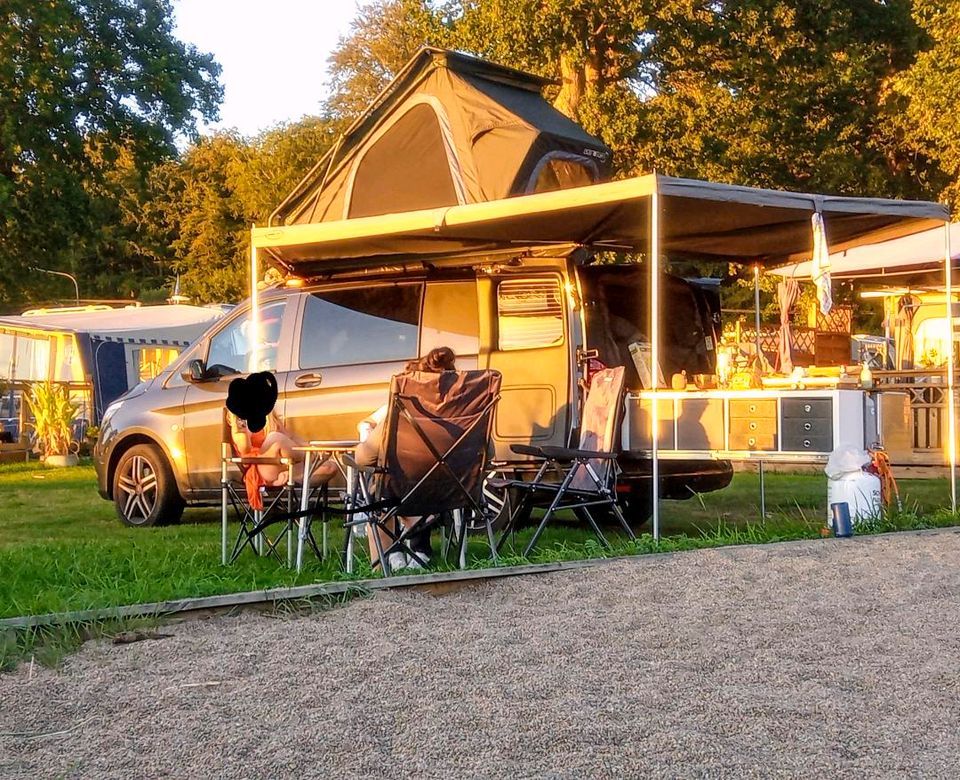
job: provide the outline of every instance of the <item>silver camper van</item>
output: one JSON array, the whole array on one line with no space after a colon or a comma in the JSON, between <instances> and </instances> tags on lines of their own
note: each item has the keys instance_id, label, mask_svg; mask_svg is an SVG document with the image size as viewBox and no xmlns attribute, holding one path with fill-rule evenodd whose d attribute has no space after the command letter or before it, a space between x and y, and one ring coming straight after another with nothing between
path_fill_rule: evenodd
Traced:
<instances>
[{"instance_id":1,"label":"silver camper van","mask_svg":"<svg viewBox=\"0 0 960 780\"><path fill-rule=\"evenodd\" d=\"M260 293L260 367L275 372L281 389L276 409L289 429L305 439L354 439L357 424L386 399L391 378L411 359L441 344L453 348L460 368L494 368L503 374L502 396L493 431L498 469L521 474L528 464L510 451L513 444L566 445L575 440L583 390L591 371L603 366L626 365L628 389L641 390L641 378L629 346L646 340L646 276L638 265L578 265L575 252L570 256L480 257L446 268L345 270L318 284L279 285ZM159 377L128 392L106 409L94 454L101 496L115 502L120 519L132 526L177 521L185 505L218 503L222 416L228 384L246 370L251 349L251 311L248 301L217 322ZM684 280L664 276L661 290L671 314L663 345L662 372L711 373L719 309L714 294ZM733 472L727 461L662 461L661 497L682 499L727 485ZM628 519L639 526L650 512L650 461L643 452L621 452L620 499Z\"/></svg>"}]
</instances>

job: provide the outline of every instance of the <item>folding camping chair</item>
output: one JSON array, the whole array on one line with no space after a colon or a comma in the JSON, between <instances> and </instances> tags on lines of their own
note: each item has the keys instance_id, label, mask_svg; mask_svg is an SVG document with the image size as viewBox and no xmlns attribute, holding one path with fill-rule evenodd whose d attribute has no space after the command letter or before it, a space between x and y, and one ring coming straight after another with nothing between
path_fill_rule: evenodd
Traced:
<instances>
[{"instance_id":1,"label":"folding camping chair","mask_svg":"<svg viewBox=\"0 0 960 780\"><path fill-rule=\"evenodd\" d=\"M521 495L498 543L498 547L516 528L518 518L528 516L533 503L547 503L547 508L523 555L529 555L546 527L558 511L569 509L590 526L603 545L609 548L609 543L598 525L591 509L606 508L614 515L625 532L631 539L636 538L617 503L616 480L618 473L616 445L616 434L621 415L623 397L624 367L600 370L594 375L583 409L579 445L577 449L552 446L511 445L512 452L542 459L533 480L497 480L495 487L513 490Z\"/></svg>"},{"instance_id":2,"label":"folding camping chair","mask_svg":"<svg viewBox=\"0 0 960 780\"><path fill-rule=\"evenodd\" d=\"M411 547L410 540L416 534L439 527L451 533L449 548L456 548L462 567L465 561L466 535L465 512L485 519L491 554L497 554L492 525L483 508L482 488L495 407L499 398L501 374L490 369L433 373L414 372L393 376L383 439L376 468L357 468L356 494L351 501L353 519L346 521L344 560L349 571L351 561L352 527L365 523L375 543L378 561L386 577L391 575L388 555L399 550L424 566L425 559ZM399 517L420 517L408 528L399 523ZM390 541L385 547L378 530Z\"/></svg>"},{"instance_id":3,"label":"folding camping chair","mask_svg":"<svg viewBox=\"0 0 960 780\"><path fill-rule=\"evenodd\" d=\"M283 541L287 541L287 566L293 564L293 520L291 516L296 503L296 495L292 459L283 457L241 456L234 446L226 408L224 408L221 441L221 498L222 564L232 563L247 545L256 555L270 555L283 562L278 548ZM244 478L248 470L258 465L275 465L287 470L287 482L281 486L260 486L261 508L254 508L248 499ZM228 557L228 537L231 511L239 526L232 550ZM281 525L272 539L267 530L274 525Z\"/></svg>"}]
</instances>

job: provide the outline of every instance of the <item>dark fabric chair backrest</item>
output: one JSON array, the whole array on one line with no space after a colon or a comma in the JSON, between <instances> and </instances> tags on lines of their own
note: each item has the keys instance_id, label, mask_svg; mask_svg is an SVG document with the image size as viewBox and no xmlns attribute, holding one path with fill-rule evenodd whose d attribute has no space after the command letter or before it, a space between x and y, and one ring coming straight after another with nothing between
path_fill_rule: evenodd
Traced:
<instances>
[{"instance_id":1,"label":"dark fabric chair backrest","mask_svg":"<svg viewBox=\"0 0 960 780\"><path fill-rule=\"evenodd\" d=\"M501 374L492 370L470 370L435 373L412 372L393 377L383 445L381 449L379 466L383 469L382 498L389 500L400 500L399 514L422 515L469 507L470 503L465 492L479 505L496 402L499 397ZM441 457L447 466L436 467Z\"/></svg>"},{"instance_id":2,"label":"dark fabric chair backrest","mask_svg":"<svg viewBox=\"0 0 960 780\"><path fill-rule=\"evenodd\" d=\"M607 453L612 452L617 442L617 427L621 419L624 378L624 367L602 369L594 375L583 408L579 449ZM614 461L594 459L588 461L601 480L605 482L610 479L610 471L614 466ZM571 481L571 487L575 489L593 490L595 486L592 479L586 471L580 468Z\"/></svg>"}]
</instances>

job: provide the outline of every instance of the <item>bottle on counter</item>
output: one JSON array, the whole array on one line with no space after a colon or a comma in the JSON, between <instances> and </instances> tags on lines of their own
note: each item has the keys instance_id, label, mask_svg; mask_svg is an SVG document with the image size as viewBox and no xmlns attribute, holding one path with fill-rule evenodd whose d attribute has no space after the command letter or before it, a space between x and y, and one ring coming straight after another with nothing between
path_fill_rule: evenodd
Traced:
<instances>
[{"instance_id":1,"label":"bottle on counter","mask_svg":"<svg viewBox=\"0 0 960 780\"><path fill-rule=\"evenodd\" d=\"M865 361L862 366L860 373L860 384L863 389L872 389L874 386L874 382L872 372L867 361Z\"/></svg>"}]
</instances>

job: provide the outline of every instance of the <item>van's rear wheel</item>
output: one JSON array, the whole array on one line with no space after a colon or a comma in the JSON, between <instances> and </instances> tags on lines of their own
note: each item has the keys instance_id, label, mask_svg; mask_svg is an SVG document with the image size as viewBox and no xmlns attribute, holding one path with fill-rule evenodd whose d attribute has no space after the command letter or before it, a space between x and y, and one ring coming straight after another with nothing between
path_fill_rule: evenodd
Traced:
<instances>
[{"instance_id":1,"label":"van's rear wheel","mask_svg":"<svg viewBox=\"0 0 960 780\"><path fill-rule=\"evenodd\" d=\"M183 514L184 505L168 462L157 446L146 444L140 444L132 447L121 456L114 475L113 496L117 515L124 524L135 527L146 527L177 522Z\"/></svg>"}]
</instances>

